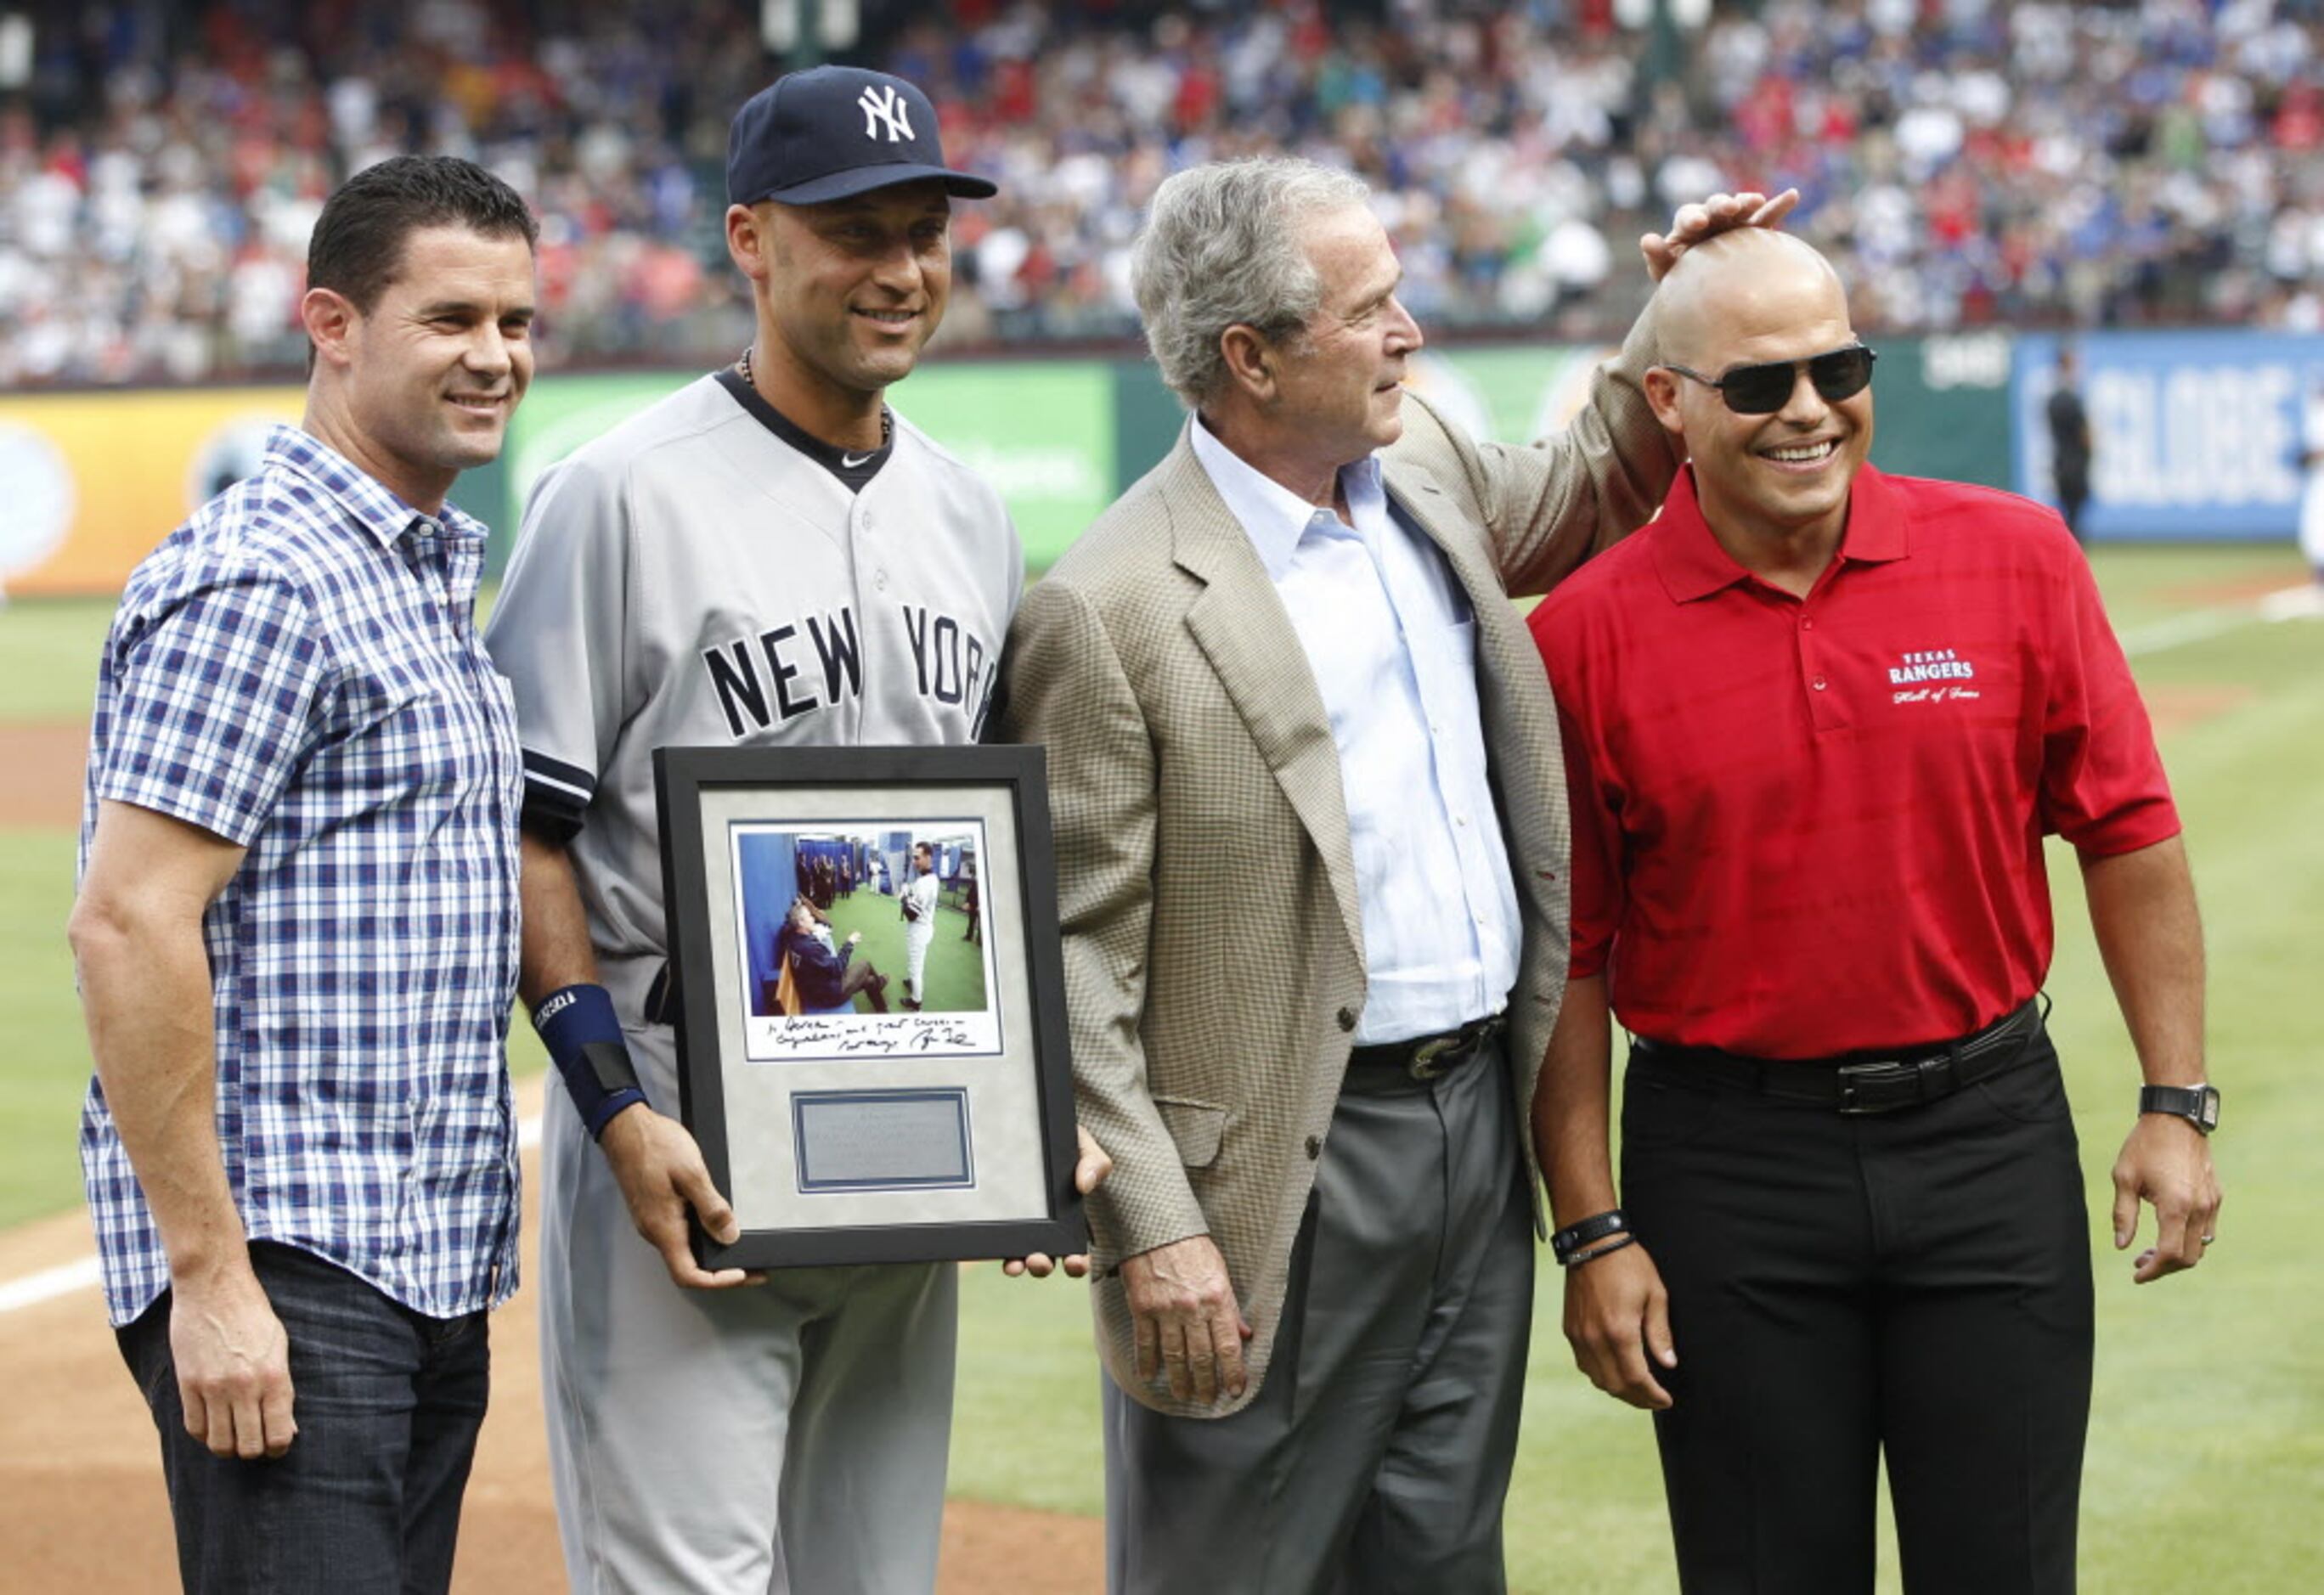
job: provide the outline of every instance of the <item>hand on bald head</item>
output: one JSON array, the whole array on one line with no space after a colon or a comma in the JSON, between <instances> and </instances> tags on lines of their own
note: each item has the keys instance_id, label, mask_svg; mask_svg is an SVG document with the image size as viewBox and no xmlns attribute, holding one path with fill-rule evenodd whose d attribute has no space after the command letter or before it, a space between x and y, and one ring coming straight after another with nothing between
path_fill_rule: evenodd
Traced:
<instances>
[{"instance_id":1,"label":"hand on bald head","mask_svg":"<svg viewBox=\"0 0 2324 1595\"><path fill-rule=\"evenodd\" d=\"M1841 376L1820 385L1813 363L1820 357L1857 345L1841 282L1824 257L1795 237L1758 228L1720 234L1685 251L1659 287L1654 311L1662 359L1644 375L1645 394L1661 425L1683 444L1702 516L1723 548L1746 567L1803 594L1840 545L1853 478L1867 457L1874 430L1870 388Z\"/></svg>"},{"instance_id":2,"label":"hand on bald head","mask_svg":"<svg viewBox=\"0 0 2324 1595\"><path fill-rule=\"evenodd\" d=\"M1836 323L1842 335L1818 349L1848 342L1849 324L1845 293L1836 272L1818 251L1794 235L1755 226L1721 233L1691 247L1679 258L1659 286L1654 300L1659 347L1665 360L1713 373L1739 360L1772 358L1768 352L1738 352L1738 344Z\"/></svg>"}]
</instances>

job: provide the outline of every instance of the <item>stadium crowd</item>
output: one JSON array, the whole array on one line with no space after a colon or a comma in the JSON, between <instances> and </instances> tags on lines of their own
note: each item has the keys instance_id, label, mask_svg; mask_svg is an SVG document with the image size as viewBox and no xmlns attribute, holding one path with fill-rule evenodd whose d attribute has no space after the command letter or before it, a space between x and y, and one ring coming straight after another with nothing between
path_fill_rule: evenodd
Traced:
<instances>
[{"instance_id":1,"label":"stadium crowd","mask_svg":"<svg viewBox=\"0 0 2324 1595\"><path fill-rule=\"evenodd\" d=\"M924 83L944 113L946 149L1003 184L1001 199L961 215L952 343L1113 340L1133 333L1127 256L1144 204L1164 175L1187 161L1284 150L1350 164L1370 180L1406 272L1406 302L1432 331L1513 326L1588 338L1620 328L1643 290L1629 245L1681 199L1728 186L1803 190L1794 226L1849 275L1862 327L1909 331L1991 324L2324 324L2324 0L2146 0L2096 5L1907 0L1721 4L1637 0L1384 0L1288 4L862 0L858 60ZM540 212L547 359L591 364L740 348L750 315L723 265L721 163L731 110L780 68L761 46L755 0L416 0L395 7L358 0L22 0L0 23L0 383L180 382L295 368L304 352L294 321L307 236L325 194L352 169L403 148L470 154L509 180Z\"/></svg>"}]
</instances>

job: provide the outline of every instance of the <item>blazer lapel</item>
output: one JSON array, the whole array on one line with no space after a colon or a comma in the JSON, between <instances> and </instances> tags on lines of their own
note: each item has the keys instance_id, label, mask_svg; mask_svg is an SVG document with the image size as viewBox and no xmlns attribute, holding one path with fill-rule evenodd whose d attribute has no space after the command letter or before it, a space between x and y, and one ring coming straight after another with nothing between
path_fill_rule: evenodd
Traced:
<instances>
[{"instance_id":1,"label":"blazer lapel","mask_svg":"<svg viewBox=\"0 0 2324 1595\"><path fill-rule=\"evenodd\" d=\"M1490 772L1523 882L1533 873L1523 866L1526 858L1554 858L1562 870L1568 844L1560 818L1564 779L1554 717L1529 725L1511 683L1536 679L1544 669L1525 624L1475 539L1446 535L1449 501L1424 468L1391 463L1384 475L1389 495L1444 557L1467 594L1476 619L1478 689ZM1548 769L1508 769L1511 755L1545 748Z\"/></svg>"},{"instance_id":2,"label":"blazer lapel","mask_svg":"<svg viewBox=\"0 0 2324 1595\"><path fill-rule=\"evenodd\" d=\"M1327 715L1291 618L1247 533L1228 510L1183 436L1161 486L1170 508L1176 562L1205 585L1187 611L1187 628L1244 722L1278 785L1324 862L1352 947L1362 954L1361 919L1339 757Z\"/></svg>"},{"instance_id":3,"label":"blazer lapel","mask_svg":"<svg viewBox=\"0 0 2324 1595\"><path fill-rule=\"evenodd\" d=\"M1477 625L1480 688L1489 712L1488 729L1491 728L1490 715L1499 713L1502 687L1513 663L1536 659L1530 640L1498 576L1473 539L1447 535L1443 519L1450 507L1444 495L1425 470L1407 466L1391 466L1384 475L1388 494L1442 553L1467 595Z\"/></svg>"},{"instance_id":4,"label":"blazer lapel","mask_svg":"<svg viewBox=\"0 0 2324 1595\"><path fill-rule=\"evenodd\" d=\"M1467 595L1480 627L1480 636L1504 629L1496 623L1506 617L1515 629L1514 613L1497 573L1484 562L1472 539L1448 536L1439 517L1451 511L1444 493L1425 470L1412 466L1390 464L1383 472L1387 494L1423 532L1446 559Z\"/></svg>"}]
</instances>

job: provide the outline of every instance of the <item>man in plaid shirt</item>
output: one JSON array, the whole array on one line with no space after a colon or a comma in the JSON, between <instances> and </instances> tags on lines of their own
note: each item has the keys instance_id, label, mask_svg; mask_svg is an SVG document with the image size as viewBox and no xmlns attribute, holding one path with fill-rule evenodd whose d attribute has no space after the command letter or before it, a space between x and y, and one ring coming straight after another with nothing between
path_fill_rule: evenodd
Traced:
<instances>
[{"instance_id":1,"label":"man in plaid shirt","mask_svg":"<svg viewBox=\"0 0 2324 1595\"><path fill-rule=\"evenodd\" d=\"M516 193L466 161L400 157L365 170L330 198L312 235L302 318L314 349L303 428L275 430L260 472L201 508L132 575L104 650L88 761L79 889L70 928L96 1067L80 1139L111 1322L156 1421L188 1590L444 1589L489 1377L484 1312L514 1290L518 1170L503 1039L516 975L520 758L511 703L472 626L485 529L444 502L459 469L492 461L530 376L534 224Z\"/></svg>"}]
</instances>

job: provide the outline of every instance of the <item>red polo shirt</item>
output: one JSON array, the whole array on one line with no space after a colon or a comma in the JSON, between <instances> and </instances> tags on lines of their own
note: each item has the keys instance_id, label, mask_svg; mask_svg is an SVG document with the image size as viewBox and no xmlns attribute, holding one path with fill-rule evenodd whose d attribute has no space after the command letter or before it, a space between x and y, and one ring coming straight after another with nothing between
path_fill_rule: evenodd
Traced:
<instances>
[{"instance_id":1,"label":"red polo shirt","mask_svg":"<svg viewBox=\"0 0 2324 1595\"><path fill-rule=\"evenodd\" d=\"M1812 1057L1947 1039L1976 1030L2028 999L2046 977L2053 927L2041 838L2057 832L2089 856L2135 851L2180 829L2144 710L2082 555L2052 512L1995 490L1884 475L1868 466L1856 477L1842 550L1803 601L1757 580L1720 548L1701 515L1691 470L1680 477L1659 520L1582 568L1536 610L1530 622L1559 701L1572 798L1572 973L1606 973L1615 1014L1635 1034L1768 1057Z\"/></svg>"}]
</instances>

